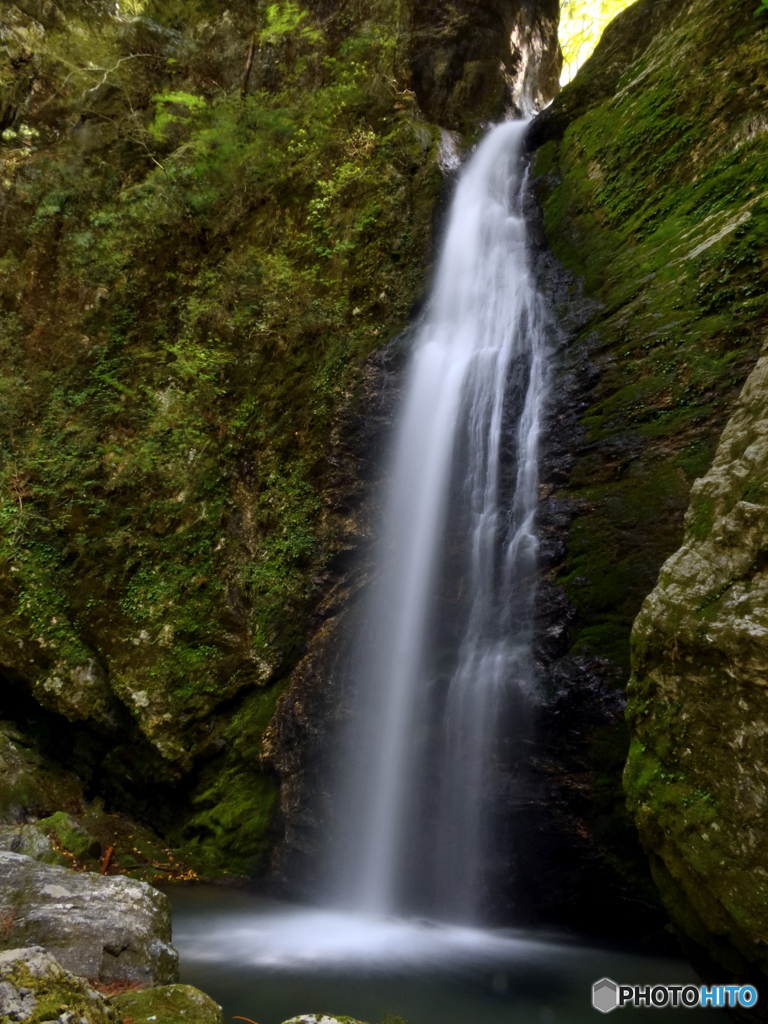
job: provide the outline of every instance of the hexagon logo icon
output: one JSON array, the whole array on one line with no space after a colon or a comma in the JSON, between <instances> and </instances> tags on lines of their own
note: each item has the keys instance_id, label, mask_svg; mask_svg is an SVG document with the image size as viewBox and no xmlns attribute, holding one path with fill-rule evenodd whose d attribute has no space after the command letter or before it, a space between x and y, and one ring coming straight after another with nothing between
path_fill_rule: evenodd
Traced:
<instances>
[{"instance_id":1,"label":"hexagon logo icon","mask_svg":"<svg viewBox=\"0 0 768 1024\"><path fill-rule=\"evenodd\" d=\"M618 987L616 983L606 977L594 983L593 987L592 1004L594 1008L603 1013L607 1013L618 1007Z\"/></svg>"}]
</instances>

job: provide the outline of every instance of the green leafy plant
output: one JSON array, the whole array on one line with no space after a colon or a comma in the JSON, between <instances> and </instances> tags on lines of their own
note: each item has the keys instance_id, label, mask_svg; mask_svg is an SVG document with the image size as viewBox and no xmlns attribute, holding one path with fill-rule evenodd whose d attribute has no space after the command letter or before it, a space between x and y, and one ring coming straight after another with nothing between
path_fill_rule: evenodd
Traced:
<instances>
[{"instance_id":1,"label":"green leafy plant","mask_svg":"<svg viewBox=\"0 0 768 1024\"><path fill-rule=\"evenodd\" d=\"M303 24L308 12L302 9L292 0L282 5L272 4L267 9L267 24L262 36L262 42L276 44L282 37L298 31L301 38L318 45L322 40L322 32Z\"/></svg>"},{"instance_id":2,"label":"green leafy plant","mask_svg":"<svg viewBox=\"0 0 768 1024\"><path fill-rule=\"evenodd\" d=\"M763 13L768 12L768 0L761 0L760 4L754 13L756 17Z\"/></svg>"}]
</instances>

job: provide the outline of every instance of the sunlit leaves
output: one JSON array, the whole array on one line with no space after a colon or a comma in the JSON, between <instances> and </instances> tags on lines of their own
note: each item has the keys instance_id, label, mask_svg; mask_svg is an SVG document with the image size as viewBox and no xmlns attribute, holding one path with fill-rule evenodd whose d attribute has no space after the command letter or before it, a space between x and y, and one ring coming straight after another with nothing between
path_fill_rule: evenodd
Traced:
<instances>
[{"instance_id":1,"label":"sunlit leaves","mask_svg":"<svg viewBox=\"0 0 768 1024\"><path fill-rule=\"evenodd\" d=\"M595 48L605 27L612 19L629 5L632 0L563 0L561 7L561 15L559 35L564 60L560 84L565 85L573 79L579 68L588 58Z\"/></svg>"}]
</instances>

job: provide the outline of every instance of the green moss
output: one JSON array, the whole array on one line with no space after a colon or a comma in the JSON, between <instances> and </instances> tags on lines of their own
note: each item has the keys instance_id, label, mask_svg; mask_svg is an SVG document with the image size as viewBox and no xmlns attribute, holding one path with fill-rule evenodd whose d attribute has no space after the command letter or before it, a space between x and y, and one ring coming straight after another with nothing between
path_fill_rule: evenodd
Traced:
<instances>
[{"instance_id":1,"label":"green moss","mask_svg":"<svg viewBox=\"0 0 768 1024\"><path fill-rule=\"evenodd\" d=\"M78 858L98 858L101 853L101 845L98 839L91 835L69 815L61 811L57 811L52 816L39 820L38 827L51 837L57 847Z\"/></svg>"},{"instance_id":2,"label":"green moss","mask_svg":"<svg viewBox=\"0 0 768 1024\"><path fill-rule=\"evenodd\" d=\"M611 658L627 676L630 626L664 559L679 546L690 484L705 471L729 410L759 350L768 322L768 263L763 242L768 225L768 136L747 131L748 118L758 115L758 100L745 105L737 80L745 73L759 96L765 87L764 44L743 6L735 1L717 8L701 0L689 18L659 36L619 83L617 94L597 102L569 126L560 142L549 142L537 153L535 172L548 241L562 263L584 279L584 292L596 302L596 310L575 341L572 352L588 352L600 375L581 420L587 440L563 495L582 504L560 577L577 610L571 643ZM724 50L710 27L714 16L727 28L734 45ZM704 536L712 525L704 503L693 527ZM602 73L598 50L577 81ZM686 61L671 60L672 46L687 54Z\"/></svg>"},{"instance_id":3,"label":"green moss","mask_svg":"<svg viewBox=\"0 0 768 1024\"><path fill-rule=\"evenodd\" d=\"M247 768L226 768L221 762L213 761L206 768L192 799L193 809L180 835L175 838L180 854L202 874L209 877L232 873L244 875L257 874L264 866L269 848L272 813L278 798L279 788L276 781Z\"/></svg>"},{"instance_id":4,"label":"green moss","mask_svg":"<svg viewBox=\"0 0 768 1024\"><path fill-rule=\"evenodd\" d=\"M0 820L13 822L37 817L50 811L55 807L65 807L74 814L82 810L85 804L82 783L73 773L65 771L58 765L43 757L31 738L9 722L0 720Z\"/></svg>"},{"instance_id":5,"label":"green moss","mask_svg":"<svg viewBox=\"0 0 768 1024\"><path fill-rule=\"evenodd\" d=\"M95 1024L118 1024L119 1016L100 1000L94 998L95 994L85 979L67 975L63 970L41 976L37 973L33 973L23 961L19 961L12 972L6 974L4 978L16 987L26 989L34 995L35 1005L30 1015L24 1018L32 1024L42 1024L47 1021L56 1020L63 1013L72 1013L75 1020L85 1019ZM2 1017L4 1023L13 1020L11 1016Z\"/></svg>"},{"instance_id":6,"label":"green moss","mask_svg":"<svg viewBox=\"0 0 768 1024\"><path fill-rule=\"evenodd\" d=\"M622 722L618 728L614 726L599 729L593 734L590 755L592 770L592 805L591 832L604 851L609 864L632 885L634 892L651 904L658 904L659 898L650 876L647 860L638 844L636 826L628 808L622 784L622 771L627 758L630 742L629 728Z\"/></svg>"},{"instance_id":7,"label":"green moss","mask_svg":"<svg viewBox=\"0 0 768 1024\"><path fill-rule=\"evenodd\" d=\"M222 1024L222 1011L220 1006L204 993L191 985L174 984L135 991L127 991L109 999L110 1004L125 1019L130 1018L138 1024L147 1024L155 1021L159 1024Z\"/></svg>"},{"instance_id":8,"label":"green moss","mask_svg":"<svg viewBox=\"0 0 768 1024\"><path fill-rule=\"evenodd\" d=\"M559 147L556 142L551 141L544 144L541 148L536 151L534 166L534 179L543 178L557 171L558 167Z\"/></svg>"},{"instance_id":9,"label":"green moss","mask_svg":"<svg viewBox=\"0 0 768 1024\"><path fill-rule=\"evenodd\" d=\"M230 871L261 860L276 783L256 768L260 738L287 676L304 648L319 581L348 528L336 499L354 473L338 432L355 414L368 355L404 326L425 279L434 204L441 186L435 128L422 120L405 85L397 12L384 5L364 15L343 3L328 22L297 5L273 10L211 3L147 5L138 21L96 12L87 21L61 19L35 50L40 112L25 113L6 141L6 202L13 225L0 250L0 429L8 441L0 458L0 659L48 701L45 683L97 662L112 693L177 774L189 776L189 829L183 842L216 846L209 863ZM104 692L81 690L75 709L66 686L55 711L98 721L107 715ZM259 46L247 97L240 98L242 62L254 29ZM162 764L136 755L131 763L138 784L147 786ZM94 88L93 66L114 68L104 89ZM20 76L11 46L1 73Z\"/></svg>"},{"instance_id":10,"label":"green moss","mask_svg":"<svg viewBox=\"0 0 768 1024\"><path fill-rule=\"evenodd\" d=\"M699 540L705 540L711 532L714 521L714 503L709 497L703 497L691 504L692 514L688 524L688 529L691 535Z\"/></svg>"}]
</instances>

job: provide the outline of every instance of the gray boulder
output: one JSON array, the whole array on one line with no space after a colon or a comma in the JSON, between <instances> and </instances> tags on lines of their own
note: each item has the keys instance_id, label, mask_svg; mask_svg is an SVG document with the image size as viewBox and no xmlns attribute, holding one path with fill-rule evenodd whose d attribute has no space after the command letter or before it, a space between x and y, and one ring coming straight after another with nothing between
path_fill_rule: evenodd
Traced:
<instances>
[{"instance_id":1,"label":"gray boulder","mask_svg":"<svg viewBox=\"0 0 768 1024\"><path fill-rule=\"evenodd\" d=\"M63 860L52 847L49 838L35 824L24 824L22 825L0 825L0 851L13 852L28 856L35 860L56 864Z\"/></svg>"},{"instance_id":2,"label":"gray boulder","mask_svg":"<svg viewBox=\"0 0 768 1024\"><path fill-rule=\"evenodd\" d=\"M65 969L77 975L104 982L124 981L145 985L168 984L178 980L178 954L171 944L171 909L167 897L143 882L119 876L100 876L90 872L78 873L59 867L43 864L26 856L0 851L0 920L3 924L0 947L8 949L33 944L43 946L56 957Z\"/></svg>"},{"instance_id":3,"label":"gray boulder","mask_svg":"<svg viewBox=\"0 0 768 1024\"><path fill-rule=\"evenodd\" d=\"M114 1024L119 1017L103 997L83 978L76 977L62 967L52 955L39 946L0 952L0 1019L12 1022L28 1021L32 1024L47 1018L51 1024Z\"/></svg>"}]
</instances>

